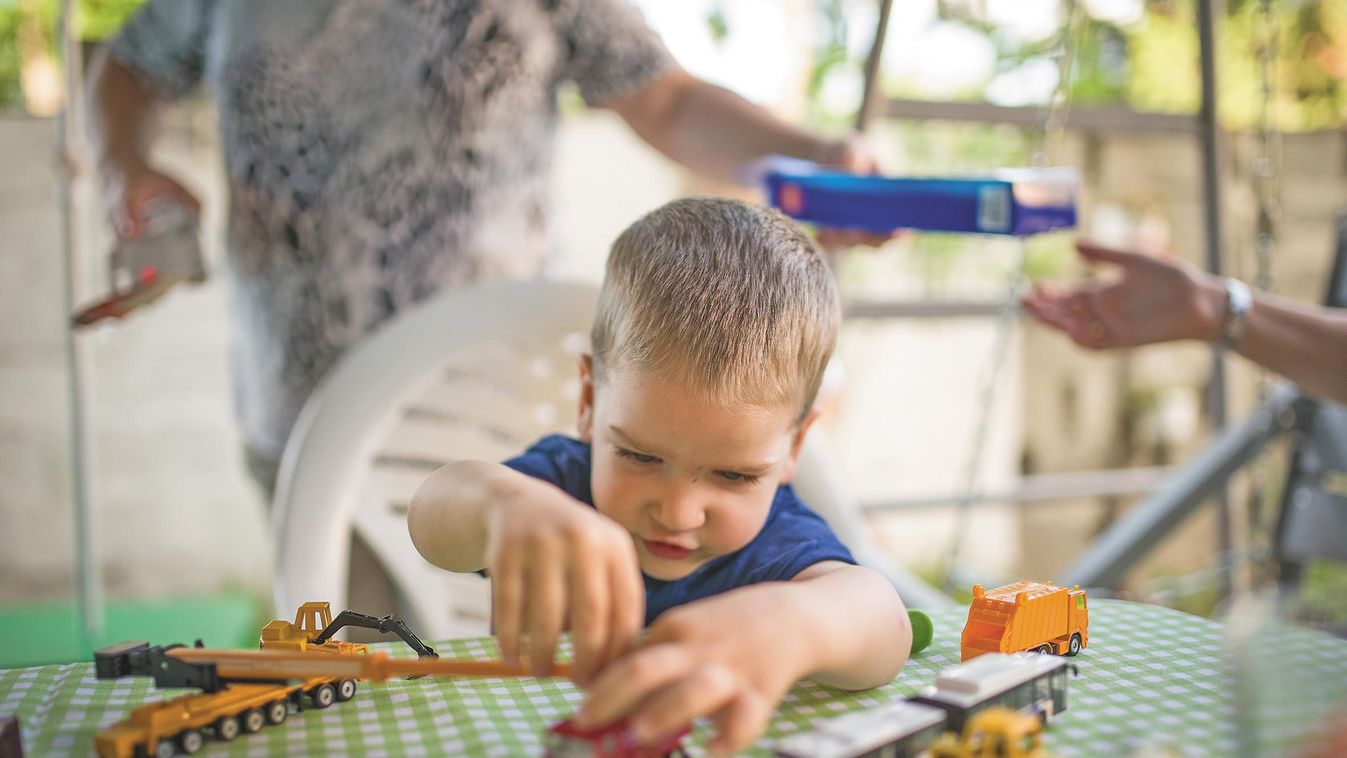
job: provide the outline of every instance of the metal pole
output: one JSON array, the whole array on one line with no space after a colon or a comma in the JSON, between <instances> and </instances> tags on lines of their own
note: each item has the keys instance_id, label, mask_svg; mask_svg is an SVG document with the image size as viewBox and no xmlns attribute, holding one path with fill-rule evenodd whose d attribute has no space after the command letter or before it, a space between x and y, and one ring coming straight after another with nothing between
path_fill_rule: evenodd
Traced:
<instances>
[{"instance_id":1,"label":"metal pole","mask_svg":"<svg viewBox=\"0 0 1347 758\"><path fill-rule=\"evenodd\" d=\"M82 87L83 60L80 43L73 29L75 8L72 0L61 0L60 30L64 63L65 100L57 137L60 211L64 268L62 305L67 326L64 345L67 359L67 384L69 397L70 479L74 511L76 579L82 632L86 646L91 647L101 641L104 628L101 561L96 538L97 534L93 497L90 485L93 480L92 436L86 404L89 386L84 368L88 361L88 346L77 339L70 321L76 299L76 282L79 276L76 202L74 196L76 148L83 136Z\"/></svg>"},{"instance_id":2,"label":"metal pole","mask_svg":"<svg viewBox=\"0 0 1347 758\"><path fill-rule=\"evenodd\" d=\"M868 125L871 115L875 109L875 105L882 54L891 12L892 0L880 0L880 14L873 43L865 64L862 100L854 125L855 131L864 132Z\"/></svg>"},{"instance_id":3,"label":"metal pole","mask_svg":"<svg viewBox=\"0 0 1347 758\"><path fill-rule=\"evenodd\" d=\"M1217 93L1215 63L1216 23L1224 9L1222 0L1198 0L1197 8L1202 94L1200 115L1204 200L1205 258L1208 271L1218 276L1222 271L1222 246L1220 176L1221 136L1217 121ZM1221 432L1226 424L1226 386L1223 348L1217 343L1212 349L1211 366L1207 397L1208 414L1215 434ZM1216 491L1219 549L1223 558L1229 555L1233 547L1230 506L1228 487L1224 483ZM1229 572L1221 574L1222 596L1230 596L1233 584Z\"/></svg>"}]
</instances>

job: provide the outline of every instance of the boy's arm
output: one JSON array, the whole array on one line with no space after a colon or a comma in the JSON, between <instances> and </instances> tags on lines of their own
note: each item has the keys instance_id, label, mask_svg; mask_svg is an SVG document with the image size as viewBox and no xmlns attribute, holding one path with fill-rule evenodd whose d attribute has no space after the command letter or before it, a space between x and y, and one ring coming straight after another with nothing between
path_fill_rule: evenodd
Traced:
<instances>
[{"instance_id":1,"label":"boy's arm","mask_svg":"<svg viewBox=\"0 0 1347 758\"><path fill-rule=\"evenodd\" d=\"M505 507L513 502L530 498L530 494L543 499L555 496L539 491L550 486L502 465L483 461L466 460L449 464L438 470L418 488L412 499L408 513L408 527L413 543L424 558L434 565L455 572L472 572L486 567L487 528L488 514L493 504Z\"/></svg>"},{"instance_id":2,"label":"boy's arm","mask_svg":"<svg viewBox=\"0 0 1347 758\"><path fill-rule=\"evenodd\" d=\"M902 669L911 646L911 628L902 602L888 582L871 570L837 562L824 562L810 567L789 582L772 582L747 586L670 610L654 623L639 650L611 664L597 680L578 717L579 727L590 728L627 718L638 740L649 743L676 731L698 716L710 716L718 732L710 746L715 754L730 754L750 744L764 729L781 698L797 680L809 677L830 685L848 688L874 687L889 681Z\"/></svg>"},{"instance_id":3,"label":"boy's arm","mask_svg":"<svg viewBox=\"0 0 1347 758\"><path fill-rule=\"evenodd\" d=\"M416 491L409 510L408 526L414 545L429 562L450 570L464 572L487 568L492 578L492 617L504 660L513 664L520 659L521 637L526 631L531 641L531 670L537 675L549 671L558 637L564 628L570 627L575 650L575 679L582 683L630 645L644 620L644 590L632 538L618 525L550 484L498 464L481 461L460 461L440 469Z\"/></svg>"},{"instance_id":4,"label":"boy's arm","mask_svg":"<svg viewBox=\"0 0 1347 758\"><path fill-rule=\"evenodd\" d=\"M911 623L904 604L890 582L873 570L839 562L823 562L807 568L792 580L790 587L798 597L799 631L810 635L811 665L806 676L820 683L844 689L865 689L887 683L902 669L908 657L912 642Z\"/></svg>"}]
</instances>

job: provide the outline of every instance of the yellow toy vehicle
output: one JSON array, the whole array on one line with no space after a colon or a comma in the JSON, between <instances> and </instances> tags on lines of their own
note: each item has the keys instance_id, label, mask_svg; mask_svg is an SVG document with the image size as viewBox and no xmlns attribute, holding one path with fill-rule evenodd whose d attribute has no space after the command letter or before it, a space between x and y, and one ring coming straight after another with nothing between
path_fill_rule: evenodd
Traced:
<instances>
[{"instance_id":1,"label":"yellow toy vehicle","mask_svg":"<svg viewBox=\"0 0 1347 758\"><path fill-rule=\"evenodd\" d=\"M980 712L968 720L961 737L952 732L945 732L931 747L931 758L1049 758L1049 754L1040 745L1042 722L1037 716L1028 713L1002 708L991 708Z\"/></svg>"}]
</instances>

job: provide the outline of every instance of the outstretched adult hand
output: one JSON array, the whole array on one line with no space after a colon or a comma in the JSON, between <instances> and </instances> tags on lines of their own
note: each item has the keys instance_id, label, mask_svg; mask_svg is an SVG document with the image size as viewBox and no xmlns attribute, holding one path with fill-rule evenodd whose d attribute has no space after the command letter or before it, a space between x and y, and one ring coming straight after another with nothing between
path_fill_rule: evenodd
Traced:
<instances>
[{"instance_id":1,"label":"outstretched adult hand","mask_svg":"<svg viewBox=\"0 0 1347 758\"><path fill-rule=\"evenodd\" d=\"M1184 261L1106 247L1083 241L1076 244L1079 252L1086 261L1113 265L1118 276L1108 281L1092 282L1065 290L1039 287L1022 299L1023 308L1036 319L1065 333L1079 345L1092 349L1128 347L1182 339L1212 340L1218 337L1224 312L1225 293L1219 282Z\"/></svg>"}]
</instances>

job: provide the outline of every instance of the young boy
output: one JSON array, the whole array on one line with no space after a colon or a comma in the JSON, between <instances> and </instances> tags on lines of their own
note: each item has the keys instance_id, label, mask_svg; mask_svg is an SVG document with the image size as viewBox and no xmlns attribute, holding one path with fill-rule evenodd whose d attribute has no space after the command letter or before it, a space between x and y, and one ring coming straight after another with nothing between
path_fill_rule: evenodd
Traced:
<instances>
[{"instance_id":1,"label":"young boy","mask_svg":"<svg viewBox=\"0 0 1347 758\"><path fill-rule=\"evenodd\" d=\"M580 358L579 440L551 435L506 464L467 460L444 467L419 489L408 517L412 539L426 560L453 571L487 570L493 581L493 619L504 658L516 663L526 633L533 672L546 672L562 629L571 630L577 680L591 690L576 720L581 728L597 728L626 717L637 739L648 744L701 716L710 716L718 727L713 752L733 752L760 735L781 697L801 677L845 688L866 688L889 682L905 663L912 637L903 603L882 576L859 566L822 521L797 499L790 486L804 437L816 417L813 402L836 338L841 309L831 274L815 247L795 224L773 211L726 199L696 198L672 202L633 224L613 245L592 334L592 354Z\"/></svg>"}]
</instances>

